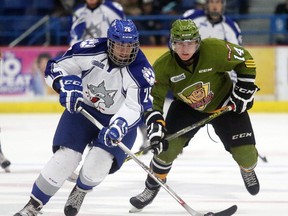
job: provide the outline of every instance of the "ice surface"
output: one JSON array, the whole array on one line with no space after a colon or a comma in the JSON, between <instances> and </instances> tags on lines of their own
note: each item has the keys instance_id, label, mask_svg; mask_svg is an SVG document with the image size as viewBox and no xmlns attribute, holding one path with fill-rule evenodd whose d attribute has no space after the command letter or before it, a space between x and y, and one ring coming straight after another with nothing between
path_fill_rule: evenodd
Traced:
<instances>
[{"instance_id":1,"label":"ice surface","mask_svg":"<svg viewBox=\"0 0 288 216\"><path fill-rule=\"evenodd\" d=\"M269 163L265 163L259 159L257 168L255 170L259 178L261 189L257 196L251 196L246 190L240 174L239 168L229 154L224 149L222 144L214 133L212 127L208 127L209 133L216 142L212 141L207 134L207 127L202 128L183 153L174 163L167 182L170 187L191 207L199 212L218 211L235 204L239 205L236 215L263 216L288 216L288 114L278 114L252 113L251 118L256 136L258 150L261 155L267 157ZM0 173L0 216L7 216L12 215L23 207L28 200L32 185L44 165L52 156L51 145L54 132L61 114L0 114L0 120L2 149L7 158L12 162L11 173L5 173L1 168ZM79 214L81 216L89 215L98 216L119 216L134 215L128 213L130 207L129 198L144 190L145 171L132 160L125 163L122 169L117 173L107 177L105 181L87 195ZM140 213L134 214L149 216L174 216L189 215L182 206L173 199L165 190L161 190L155 201ZM63 208L67 198L74 184L67 181L63 186L43 209L43 215L51 216L64 215ZM148 165L152 155L150 154L138 157ZM142 142L140 135L132 151L137 151Z\"/></svg>"}]
</instances>

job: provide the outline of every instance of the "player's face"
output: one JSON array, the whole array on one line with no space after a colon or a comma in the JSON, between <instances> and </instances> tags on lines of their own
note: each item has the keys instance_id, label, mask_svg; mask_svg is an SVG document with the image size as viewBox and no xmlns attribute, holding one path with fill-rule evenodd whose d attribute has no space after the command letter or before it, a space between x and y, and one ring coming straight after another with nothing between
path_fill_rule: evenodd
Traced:
<instances>
[{"instance_id":1,"label":"player's face","mask_svg":"<svg viewBox=\"0 0 288 216\"><path fill-rule=\"evenodd\" d=\"M40 59L38 66L39 70L43 73L45 72L46 66L49 59L45 58L41 58L43 59Z\"/></svg>"},{"instance_id":2,"label":"player's face","mask_svg":"<svg viewBox=\"0 0 288 216\"><path fill-rule=\"evenodd\" d=\"M196 51L199 45L200 44L196 41L194 40L192 41L180 41L174 42L174 52L176 52L181 59L181 60L186 61L190 59Z\"/></svg>"},{"instance_id":3,"label":"player's face","mask_svg":"<svg viewBox=\"0 0 288 216\"><path fill-rule=\"evenodd\" d=\"M207 9L208 13L212 19L219 19L222 14L223 9L223 5L222 0L211 0L209 1L208 1L207 5Z\"/></svg>"},{"instance_id":4,"label":"player's face","mask_svg":"<svg viewBox=\"0 0 288 216\"><path fill-rule=\"evenodd\" d=\"M87 7L94 8L97 6L99 6L97 5L102 3L102 0L86 0L86 4L89 6Z\"/></svg>"},{"instance_id":5,"label":"player's face","mask_svg":"<svg viewBox=\"0 0 288 216\"><path fill-rule=\"evenodd\" d=\"M128 43L119 43L115 42L113 46L114 46L113 53L115 57L119 60L126 60L130 58L131 53L133 49L133 45Z\"/></svg>"}]
</instances>

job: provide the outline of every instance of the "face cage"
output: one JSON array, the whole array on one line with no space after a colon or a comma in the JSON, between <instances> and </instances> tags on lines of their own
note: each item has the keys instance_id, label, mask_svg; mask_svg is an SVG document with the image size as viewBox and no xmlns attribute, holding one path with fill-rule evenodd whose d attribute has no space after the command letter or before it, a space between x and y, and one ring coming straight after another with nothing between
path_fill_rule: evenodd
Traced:
<instances>
[{"instance_id":1,"label":"face cage","mask_svg":"<svg viewBox=\"0 0 288 216\"><path fill-rule=\"evenodd\" d=\"M128 65L132 63L136 58L137 54L139 50L139 46L140 46L138 41L133 43L131 43L132 50L130 54L129 58L125 59L121 59L116 56L115 53L114 49L115 45L118 42L113 41L109 39L108 40L108 55L112 62L118 66L123 67Z\"/></svg>"}]
</instances>

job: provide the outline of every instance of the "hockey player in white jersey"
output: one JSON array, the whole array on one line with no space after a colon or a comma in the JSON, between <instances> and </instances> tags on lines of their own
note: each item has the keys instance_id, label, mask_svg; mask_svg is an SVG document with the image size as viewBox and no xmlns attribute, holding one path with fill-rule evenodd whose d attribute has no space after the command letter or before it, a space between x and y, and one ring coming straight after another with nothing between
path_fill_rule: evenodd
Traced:
<instances>
[{"instance_id":1,"label":"hockey player in white jersey","mask_svg":"<svg viewBox=\"0 0 288 216\"><path fill-rule=\"evenodd\" d=\"M151 108L151 102L148 96L155 79L152 67L139 47L139 35L135 25L131 20L114 20L108 30L108 38L89 39L75 44L65 53L61 59L49 61L45 72L47 83L60 94L60 104L66 108L61 117L56 130L53 141L53 156L44 167L34 183L29 201L22 210L13 216L34 216L39 214L41 209L58 190L77 167L81 160L82 154L87 144L93 141L93 146L86 156L75 185L64 207L65 216L72 216L77 215L86 194L102 182L107 175L115 172L120 169L126 157L125 153L115 144L120 141L131 150L137 135L137 126L142 123L143 112ZM87 110L94 118L101 122L104 127L101 131L82 115L78 114L80 106Z\"/></svg>"},{"instance_id":2,"label":"hockey player in white jersey","mask_svg":"<svg viewBox=\"0 0 288 216\"><path fill-rule=\"evenodd\" d=\"M216 38L228 41L235 44L242 45L242 40L241 31L237 23L228 17L224 15L225 8L226 4L226 0L206 0L205 10L198 10L192 9L188 10L183 14L183 18L188 19L192 19L195 23L199 29L200 34L202 39L207 38Z\"/></svg>"},{"instance_id":3,"label":"hockey player in white jersey","mask_svg":"<svg viewBox=\"0 0 288 216\"><path fill-rule=\"evenodd\" d=\"M92 38L107 37L107 30L112 21L116 19L125 19L125 15L123 11L123 7L117 2L98 0L86 0L86 3L75 10L73 17L72 24L70 32L70 43L71 47L74 43L87 39Z\"/></svg>"}]
</instances>

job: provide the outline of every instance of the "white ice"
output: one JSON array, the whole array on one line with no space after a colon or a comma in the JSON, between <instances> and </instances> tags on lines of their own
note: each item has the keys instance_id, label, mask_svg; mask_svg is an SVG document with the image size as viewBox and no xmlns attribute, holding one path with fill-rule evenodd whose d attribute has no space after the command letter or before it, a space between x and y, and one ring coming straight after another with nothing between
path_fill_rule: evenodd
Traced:
<instances>
[{"instance_id":1,"label":"white ice","mask_svg":"<svg viewBox=\"0 0 288 216\"><path fill-rule=\"evenodd\" d=\"M168 179L168 184L191 208L204 213L211 211L218 211L235 204L239 206L236 215L255 216L288 216L288 114L278 114L252 113L251 118L256 136L258 150L261 156L267 156L268 164L259 159L256 170L261 186L260 193L256 196L251 196L246 190L240 174L239 169L229 154L224 149L221 143L210 126L208 130L215 142L210 139L207 133L207 127L201 129L194 139L174 163ZM11 173L5 173L0 167L0 216L11 216L23 207L28 200L33 183L44 165L52 156L51 145L54 133L60 114L0 114L0 124L2 131L0 135L3 152L12 163L11 168ZM145 171L132 160L125 163L121 170L115 174L110 176L101 184L86 196L79 214L81 216L89 215L100 216L119 216L134 215L127 212L130 208L129 198L144 190ZM189 215L183 207L168 194L165 190L161 190L155 201L140 213L134 214L149 216L180 216ZM43 209L43 215L52 216L63 215L63 207L74 184L67 181L63 186ZM148 165L152 155L150 154L138 157ZM141 143L140 135L132 151L137 151Z\"/></svg>"}]
</instances>

